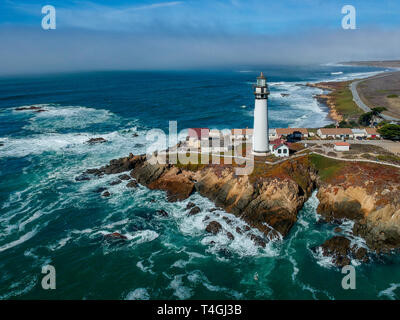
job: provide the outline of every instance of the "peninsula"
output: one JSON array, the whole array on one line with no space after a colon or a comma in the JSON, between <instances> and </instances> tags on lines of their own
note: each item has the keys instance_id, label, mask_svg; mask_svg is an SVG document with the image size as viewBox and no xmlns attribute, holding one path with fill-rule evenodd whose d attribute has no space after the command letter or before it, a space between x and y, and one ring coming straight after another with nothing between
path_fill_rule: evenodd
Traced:
<instances>
[{"instance_id":1,"label":"peninsula","mask_svg":"<svg viewBox=\"0 0 400 320\"><path fill-rule=\"evenodd\" d=\"M257 245L264 247L270 241L283 241L297 221L299 211L315 190L319 203L317 211L320 216L320 223L331 226L334 236L312 249L332 258L332 262L338 266L348 265L353 260L367 263L372 256L400 249L400 161L398 143L381 139L379 132L372 126L361 128L321 128L317 129L293 128L268 129L268 108L267 103L269 92L265 77L261 74L255 86L255 104L254 129L232 129L231 134L205 128L190 129L186 140L171 148L148 155L134 155L112 160L106 166L87 170L77 177L77 181L100 178L105 175L118 175L118 183L129 179L127 187L137 188L139 184L153 190L164 190L169 201L183 201L196 192L212 201L218 207L237 216L246 223L246 228L236 228L237 233L246 235ZM350 83L317 84L324 88L335 88L334 94L326 98L335 110L331 115L341 124L355 122L362 113L351 99ZM218 222L213 220L211 215L204 217L205 231L215 234L221 233L231 240L235 237ZM364 239L366 245L354 244L348 234L344 234L340 225L350 220L353 224L351 237L358 236ZM188 163L179 161L181 154L192 155L197 161L204 156L217 157L219 161ZM249 160L253 169L248 174L238 175L236 169L244 167L239 160ZM196 215L201 211L194 203L188 203L187 215ZM161 153L166 161L155 161ZM105 187L103 197L112 196ZM239 146L243 152L238 154L235 148ZM168 216L168 212L161 211L162 216ZM261 232L262 236L255 234L255 229ZM340 105L335 104L339 96ZM110 236L122 238L114 233Z\"/></svg>"}]
</instances>

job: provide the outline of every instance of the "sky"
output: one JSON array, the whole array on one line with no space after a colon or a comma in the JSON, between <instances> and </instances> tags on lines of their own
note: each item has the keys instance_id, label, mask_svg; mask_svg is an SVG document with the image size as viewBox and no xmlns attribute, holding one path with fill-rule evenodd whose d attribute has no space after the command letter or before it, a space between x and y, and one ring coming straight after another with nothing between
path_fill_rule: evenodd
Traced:
<instances>
[{"instance_id":1,"label":"sky","mask_svg":"<svg viewBox=\"0 0 400 320\"><path fill-rule=\"evenodd\" d=\"M11 74L90 70L165 70L198 69L237 69L260 65L291 65L332 63L353 60L373 60L396 59L400 56L400 0L350 0L346 1L328 0L189 0L173 1L151 0L98 0L94 1L64 0L0 0L0 74ZM343 5L352 5L356 10L356 30L342 29L342 9ZM41 13L43 5L52 5L56 10L56 30L42 30L42 19L46 15Z\"/></svg>"}]
</instances>

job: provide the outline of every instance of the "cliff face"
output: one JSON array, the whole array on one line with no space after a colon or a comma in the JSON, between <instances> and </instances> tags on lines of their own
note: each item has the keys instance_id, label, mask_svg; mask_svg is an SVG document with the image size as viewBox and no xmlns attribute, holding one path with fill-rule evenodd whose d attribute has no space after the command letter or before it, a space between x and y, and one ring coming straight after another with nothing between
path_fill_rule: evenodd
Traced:
<instances>
[{"instance_id":1,"label":"cliff face","mask_svg":"<svg viewBox=\"0 0 400 320\"><path fill-rule=\"evenodd\" d=\"M235 176L232 166L216 165L209 165L197 170L193 171L174 165L151 164L144 156L136 156L130 155L129 157L111 161L109 165L96 170L106 173L118 173L124 171L131 170L130 175L140 183L151 189L163 190L167 192L168 200L173 201L183 200L187 198L195 191L206 197L225 210L236 215L244 220L250 225L260 230L268 237L272 238L286 235L297 219L297 213L312 192L316 176L307 157L299 158L282 163L273 167L266 166L260 169L256 166L255 170L262 171L262 174L255 174L248 176Z\"/></svg>"},{"instance_id":2,"label":"cliff face","mask_svg":"<svg viewBox=\"0 0 400 320\"><path fill-rule=\"evenodd\" d=\"M243 219L250 225L257 228L269 237L285 236L296 221L297 219L297 213L307 199L309 194L304 192L300 186L293 180L289 177L285 178L280 178L264 177L252 182L248 176L235 177L233 171L226 169L218 174L214 168L208 168L196 174L195 177L196 182L195 187L200 194L212 200L215 204L236 215ZM312 182L310 177L310 191L312 187Z\"/></svg>"},{"instance_id":3,"label":"cliff face","mask_svg":"<svg viewBox=\"0 0 400 320\"><path fill-rule=\"evenodd\" d=\"M400 247L400 175L399 171L390 167L371 164L359 163L353 163L350 165L346 166L333 178L325 182L321 182L317 196L320 201L317 211L329 221L337 219L346 218L355 221L353 232L366 240L368 246L377 252L384 251Z\"/></svg>"},{"instance_id":4,"label":"cliff face","mask_svg":"<svg viewBox=\"0 0 400 320\"><path fill-rule=\"evenodd\" d=\"M190 166L153 164L146 160L145 156L135 156L131 154L129 157L113 160L107 166L97 169L89 169L78 179L85 179L87 174L95 175L112 174L129 171L131 177L148 188L166 191L169 201L178 201L186 199L195 191L206 197L225 210L236 215L252 226L260 230L269 238L285 237L297 219L297 213L315 188L319 189L317 196L320 201L317 211L329 222L339 222L344 218L355 221L353 232L365 239L369 247L378 252L400 248L400 170L376 164L336 161L315 155L296 158L272 166L261 163L256 163L252 174L247 176L236 176L232 165L203 165L194 168ZM349 259L341 254L341 249L347 252L354 251L353 256L365 256L356 248L336 248L339 261L345 262ZM329 255L335 245L346 245L347 240L326 242L321 248Z\"/></svg>"}]
</instances>

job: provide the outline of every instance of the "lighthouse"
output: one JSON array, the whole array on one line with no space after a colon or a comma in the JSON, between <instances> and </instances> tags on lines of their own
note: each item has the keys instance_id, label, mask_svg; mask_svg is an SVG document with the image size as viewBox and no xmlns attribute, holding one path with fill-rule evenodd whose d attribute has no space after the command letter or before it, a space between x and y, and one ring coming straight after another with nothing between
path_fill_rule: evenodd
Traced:
<instances>
[{"instance_id":1,"label":"lighthouse","mask_svg":"<svg viewBox=\"0 0 400 320\"><path fill-rule=\"evenodd\" d=\"M265 78L262 72L257 78L257 82L254 86L255 102L254 119L253 142L253 151L254 155L267 155L269 147L268 144L268 108L267 103L269 92L268 86Z\"/></svg>"}]
</instances>

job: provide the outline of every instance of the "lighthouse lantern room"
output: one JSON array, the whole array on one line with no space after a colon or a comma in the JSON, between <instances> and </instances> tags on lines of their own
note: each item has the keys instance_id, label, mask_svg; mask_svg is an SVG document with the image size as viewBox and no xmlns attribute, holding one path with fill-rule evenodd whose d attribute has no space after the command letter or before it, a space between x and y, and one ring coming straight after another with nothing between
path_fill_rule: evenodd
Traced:
<instances>
[{"instance_id":1,"label":"lighthouse lantern room","mask_svg":"<svg viewBox=\"0 0 400 320\"><path fill-rule=\"evenodd\" d=\"M265 155L269 152L268 131L268 107L267 103L269 92L267 81L262 72L257 78L257 82L254 86L255 101L254 120L253 143L253 153L256 155Z\"/></svg>"}]
</instances>

